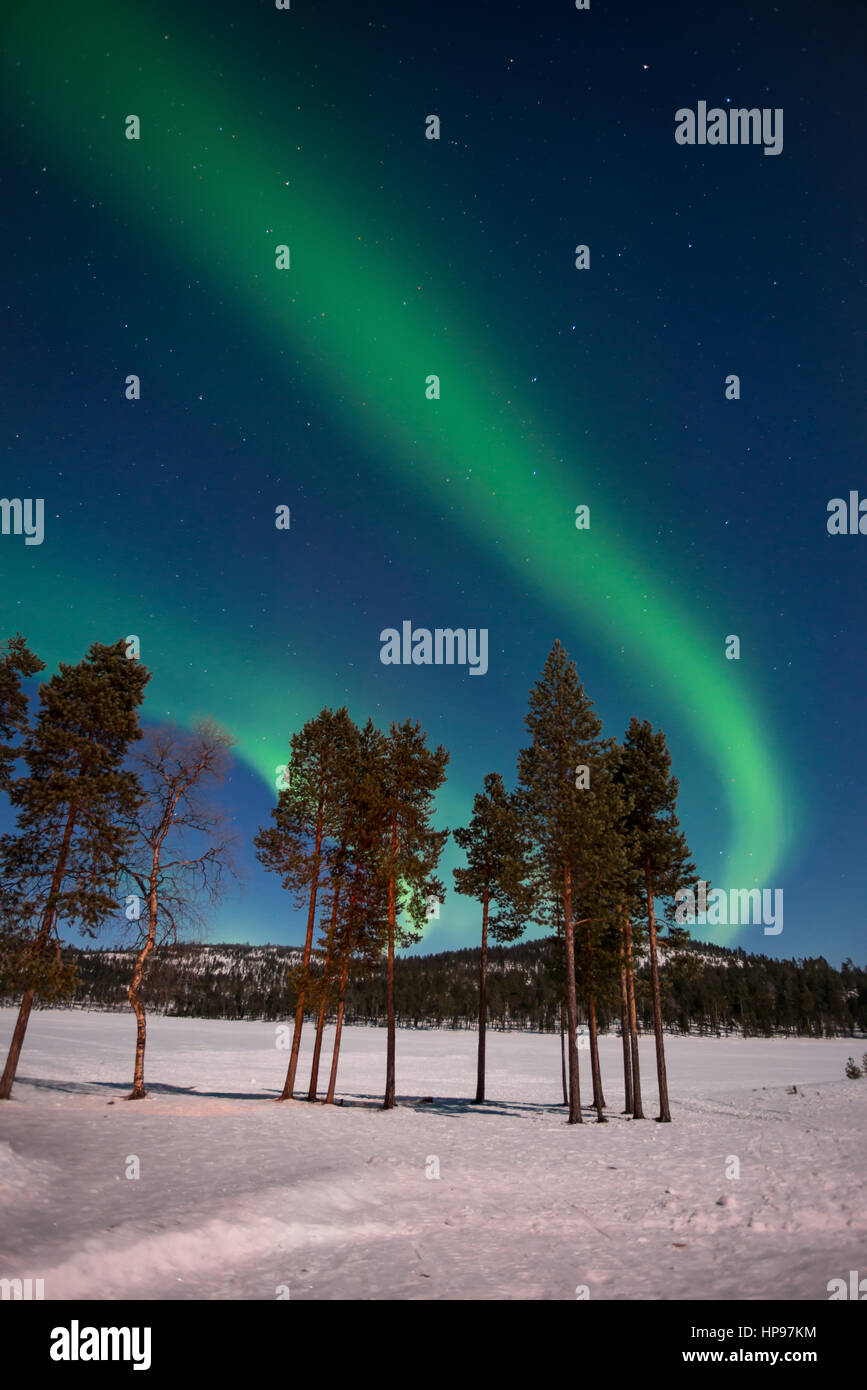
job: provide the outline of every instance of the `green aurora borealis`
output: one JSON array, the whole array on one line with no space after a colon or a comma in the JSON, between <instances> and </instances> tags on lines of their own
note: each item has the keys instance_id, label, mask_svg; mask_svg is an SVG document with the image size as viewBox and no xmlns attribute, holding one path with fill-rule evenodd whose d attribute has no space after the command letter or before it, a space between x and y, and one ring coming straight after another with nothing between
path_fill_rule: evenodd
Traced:
<instances>
[{"instance_id":1,"label":"green aurora borealis","mask_svg":"<svg viewBox=\"0 0 867 1390\"><path fill-rule=\"evenodd\" d=\"M125 215L156 256L171 257L220 299L260 353L303 361L344 430L388 478L415 489L419 508L434 513L460 477L460 501L449 520L492 570L531 588L549 617L552 640L563 624L578 624L662 692L668 709L715 771L714 798L724 797L730 819L724 873L713 874L715 886L773 884L799 819L762 701L745 664L723 658L724 637L699 595L681 596L676 567L659 577L643 550L641 528L620 497L582 481L587 456L560 457L507 372L509 344L485 338L473 306L451 291L444 255L405 214L377 204L351 172L351 158L310 161L289 93L282 92L283 125L273 124L274 96L261 97L248 73L231 71L231 42L225 38L227 76L219 88L209 80L189 18L166 20L169 41L135 8L90 4L85 15L60 7L22 9L7 19L8 62L2 100L24 146L50 147L66 181ZM247 635L230 622L231 644L205 605L196 624L174 613L170 588L143 566L107 587L70 530L54 530L42 554L19 547L11 553L6 585L23 597L12 618L48 663L75 658L87 641L152 621L160 641L147 714L167 712L186 722L206 708L231 728L243 758L273 788L273 766L285 760L284 732L326 703L341 704L310 654L288 685L267 674L280 667L276 639ZM462 823L476 789L453 767L442 803L450 824ZM101 560L111 574L123 574L124 537L106 537ZM245 657L257 660L263 676L239 695L238 671ZM53 604L73 584L76 604L59 629ZM579 502L591 506L591 530L577 532L573 515ZM142 139L124 139L124 118L133 112L141 119ZM275 250L282 243L291 248L291 270L275 270ZM425 379L434 372L441 380L441 400L426 400ZM370 712L356 692L349 702L358 717ZM128 246L132 274L140 251Z\"/></svg>"}]
</instances>

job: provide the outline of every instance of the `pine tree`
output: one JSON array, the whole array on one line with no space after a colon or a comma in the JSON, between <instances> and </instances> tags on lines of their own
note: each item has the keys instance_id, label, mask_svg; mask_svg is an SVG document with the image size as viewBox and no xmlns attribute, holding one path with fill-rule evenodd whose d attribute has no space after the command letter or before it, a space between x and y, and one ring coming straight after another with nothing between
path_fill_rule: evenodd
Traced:
<instances>
[{"instance_id":1,"label":"pine tree","mask_svg":"<svg viewBox=\"0 0 867 1390\"><path fill-rule=\"evenodd\" d=\"M561 1078L563 1097L563 1104L568 1107L569 1103L569 1095L565 1038L566 1030L565 1004L561 1002L558 1009L559 1018L561 1065Z\"/></svg>"},{"instance_id":2,"label":"pine tree","mask_svg":"<svg viewBox=\"0 0 867 1390\"><path fill-rule=\"evenodd\" d=\"M507 794L501 775L492 773L485 776L484 793L475 795L473 817L469 826L454 830L454 839L467 854L468 868L453 870L457 892L479 899L482 905L481 959L480 963L477 1085L474 1103L479 1104L485 1101L485 1064L487 1009L487 955L489 934L498 945L513 941L522 934L534 904L534 890L531 880L530 843L522 828L520 812L516 800ZM492 903L498 910L494 915L489 914Z\"/></svg>"},{"instance_id":3,"label":"pine tree","mask_svg":"<svg viewBox=\"0 0 867 1390\"><path fill-rule=\"evenodd\" d=\"M28 649L25 639L19 633L0 644L0 790L8 789L15 760L20 751L20 740L28 733L29 726L27 697L22 688L21 679L32 677L44 668L44 663Z\"/></svg>"},{"instance_id":4,"label":"pine tree","mask_svg":"<svg viewBox=\"0 0 867 1390\"><path fill-rule=\"evenodd\" d=\"M39 688L39 713L21 748L27 774L11 781L10 798L17 811L16 831L0 840L0 866L8 890L17 894L26 922L26 932L16 931L18 984L23 995L0 1087L0 1099L9 1099L35 994L50 998L70 987L71 980L60 954L60 923L75 924L83 934L94 936L104 918L116 908L119 878L130 839L129 821L142 796L136 777L121 768L130 743L141 737L137 711L150 675L138 660L127 659L124 640L110 646L94 643L78 666L61 663L59 671Z\"/></svg>"},{"instance_id":5,"label":"pine tree","mask_svg":"<svg viewBox=\"0 0 867 1390\"><path fill-rule=\"evenodd\" d=\"M544 979L546 989L551 990L555 1001L555 1016L560 1038L561 1081L564 1106L569 1107L569 1093L566 1038L567 1032L566 999L566 964L564 940L564 920L562 898L556 893L547 899L540 879L536 873L534 877L535 909L539 920L554 928L554 934L544 942L549 949L545 960Z\"/></svg>"},{"instance_id":6,"label":"pine tree","mask_svg":"<svg viewBox=\"0 0 867 1390\"><path fill-rule=\"evenodd\" d=\"M337 928L342 896L347 884L347 876L351 876L350 841L358 815L357 800L361 785L360 756L361 749L359 731L350 720L340 734L335 754L333 776L333 797L339 812L334 825L334 840L325 847L324 858L327 873L325 926L323 930L322 974L317 985L318 1014L307 1100L316 1101L319 1068L326 1014L334 984L333 975Z\"/></svg>"},{"instance_id":7,"label":"pine tree","mask_svg":"<svg viewBox=\"0 0 867 1390\"><path fill-rule=\"evenodd\" d=\"M644 1119L640 1072L640 1063L638 1041L637 1014L633 943L633 927L629 909L624 912L622 923L624 950L624 965L627 1000L627 1018L630 1047L630 1089L632 1104L632 1115L634 1119Z\"/></svg>"},{"instance_id":8,"label":"pine tree","mask_svg":"<svg viewBox=\"0 0 867 1390\"><path fill-rule=\"evenodd\" d=\"M307 924L301 969L296 975L298 990L293 1037L288 1067L280 1101L293 1098L308 987L311 982L311 958L318 897L323 878L324 844L340 824L338 773L341 750L352 736L354 727L345 706L336 712L326 708L291 737L288 773L272 814L273 825L259 830L254 838L257 856L266 868L281 875L282 886L294 894L298 906L307 900Z\"/></svg>"},{"instance_id":9,"label":"pine tree","mask_svg":"<svg viewBox=\"0 0 867 1390\"><path fill-rule=\"evenodd\" d=\"M325 1101L329 1104L334 1103L345 1008L345 1000L350 968L353 962L365 969L375 965L379 960L387 938L387 887L378 876L368 876L362 864L356 863L348 896L345 917L338 924L335 934L334 950L339 978L335 1032L328 1086Z\"/></svg>"},{"instance_id":10,"label":"pine tree","mask_svg":"<svg viewBox=\"0 0 867 1390\"><path fill-rule=\"evenodd\" d=\"M623 1034L624 1086L626 1110L635 1119L644 1119L641 1085L638 1037L635 968L635 955L641 944L640 930L634 920L640 909L643 874L637 842L637 833L631 823L630 814L633 804L631 787L622 747L615 743L612 750L613 775L620 789L620 823L618 829L625 854L626 866L617 905L617 914L620 926L621 990L621 1029Z\"/></svg>"},{"instance_id":11,"label":"pine tree","mask_svg":"<svg viewBox=\"0 0 867 1390\"><path fill-rule=\"evenodd\" d=\"M634 862L642 875L650 957L652 998L660 1110L659 1122L671 1122L664 1053L663 1027L657 949L656 900L672 898L677 890L695 880L696 870L690 859L690 852L676 816L678 781L671 774L671 759L663 731L654 732L651 723L632 718L623 744L622 773L631 801L626 819L633 834Z\"/></svg>"},{"instance_id":12,"label":"pine tree","mask_svg":"<svg viewBox=\"0 0 867 1390\"><path fill-rule=\"evenodd\" d=\"M519 753L519 798L527 829L533 841L537 883L545 904L543 914L553 921L562 910L566 968L567 1051L569 1086L569 1124L581 1123L577 1035L577 1005L575 959L576 888L581 888L589 866L588 847L598 844L598 805L592 791L605 749L601 736L601 724L579 680L575 667L557 640L547 659L540 679L530 694L530 709L525 721L533 742ZM589 768L589 787L586 776L576 770Z\"/></svg>"},{"instance_id":13,"label":"pine tree","mask_svg":"<svg viewBox=\"0 0 867 1390\"><path fill-rule=\"evenodd\" d=\"M344 872L349 881L343 896L343 906L336 921L332 947L339 977L336 1025L326 1103L334 1101L349 971L353 960L363 968L371 968L380 957L387 941L388 923L388 883L382 856L384 840L384 810L381 794L385 762L386 739L369 718L359 737L358 761L354 781L353 814L348 828Z\"/></svg>"},{"instance_id":14,"label":"pine tree","mask_svg":"<svg viewBox=\"0 0 867 1390\"><path fill-rule=\"evenodd\" d=\"M405 947L420 939L427 917L427 906L430 896L442 897L444 890L434 873L449 832L434 830L430 824L435 793L444 782L449 755L441 745L433 753L427 748L426 735L418 722L407 721L399 725L392 722L385 752L385 765L375 815L382 815L385 828L383 855L388 888L387 971L387 1045L386 1078L383 1109L395 1106L395 1048L396 1032L394 966L396 948Z\"/></svg>"},{"instance_id":15,"label":"pine tree","mask_svg":"<svg viewBox=\"0 0 867 1390\"><path fill-rule=\"evenodd\" d=\"M598 1007L600 1000L607 1006L612 996L619 967L619 908L630 871L628 843L623 834L623 789L615 778L620 762L619 750L609 740L600 745L588 784L582 793L585 809L583 850L573 875L573 892L580 906L576 979L587 1001L588 1035L593 1086L593 1102L599 1123L605 1123L604 1099L598 1042Z\"/></svg>"},{"instance_id":16,"label":"pine tree","mask_svg":"<svg viewBox=\"0 0 867 1390\"><path fill-rule=\"evenodd\" d=\"M20 754L22 742L30 727L28 701L22 686L22 678L32 677L45 668L44 664L28 649L24 638L17 634L0 645L0 789L8 792L16 759ZM14 924L21 922L23 905L19 896L0 876L0 988L14 988L22 964L21 957L24 944Z\"/></svg>"},{"instance_id":17,"label":"pine tree","mask_svg":"<svg viewBox=\"0 0 867 1390\"><path fill-rule=\"evenodd\" d=\"M129 879L146 903L145 918L130 918L143 922L143 930L127 995L137 1023L133 1087L128 1099L145 1098L144 1063L146 1040L146 1017L141 988L145 969L159 939L177 942L180 929L195 915L195 899L204 892L211 904L218 899L222 875L230 866L228 841L222 829L220 812L201 794L209 782L223 780L232 738L212 721L202 720L189 733L168 724L149 730L132 764L143 791L143 801L133 820L134 839L126 868Z\"/></svg>"}]
</instances>

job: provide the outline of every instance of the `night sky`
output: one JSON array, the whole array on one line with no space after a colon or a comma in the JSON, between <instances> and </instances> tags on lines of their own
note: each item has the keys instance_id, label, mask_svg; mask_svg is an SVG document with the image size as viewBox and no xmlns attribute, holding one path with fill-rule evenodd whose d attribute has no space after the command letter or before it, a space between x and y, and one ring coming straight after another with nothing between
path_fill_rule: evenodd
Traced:
<instances>
[{"instance_id":1,"label":"night sky","mask_svg":"<svg viewBox=\"0 0 867 1390\"><path fill-rule=\"evenodd\" d=\"M136 634L153 676L143 714L150 720L214 715L236 737L238 757L223 798L237 821L245 883L218 911L215 939L299 942L303 917L252 855L252 834L268 820L290 733L327 704L382 725L412 716L452 754L438 824L464 825L489 770L513 785L528 693L555 638L561 638L612 737L635 715L665 729L682 789L678 811L699 871L717 887L784 889L784 932L768 937L758 924L695 934L769 954L864 959L866 781L864 595L866 535L828 535L828 501L867 489L864 461L864 8L862 4L566 3L312 3L61 4L19 5L4 21L2 195L6 359L0 496L45 499L44 543L0 534L0 636L19 629L49 666L80 659L89 643ZM488 629L489 669L381 664L380 630L413 626ZM678 145L675 112L707 106L783 109L784 147ZM480 910L451 891L422 949L475 944ZM448 887L460 853L451 846L439 870ZM128 375L140 376L141 400L125 399ZM740 400L725 399L728 375L740 377ZM728 635L740 637L740 660L725 659ZM141 120L140 140L125 138L128 114ZM576 246L589 246L589 269L575 269ZM575 528L577 506L590 507L590 529ZM275 528L277 507L291 508L290 529ZM290 246L290 268L276 269L277 246ZM440 140L424 135L430 114L440 117ZM440 376L440 400L426 398L429 375Z\"/></svg>"}]
</instances>

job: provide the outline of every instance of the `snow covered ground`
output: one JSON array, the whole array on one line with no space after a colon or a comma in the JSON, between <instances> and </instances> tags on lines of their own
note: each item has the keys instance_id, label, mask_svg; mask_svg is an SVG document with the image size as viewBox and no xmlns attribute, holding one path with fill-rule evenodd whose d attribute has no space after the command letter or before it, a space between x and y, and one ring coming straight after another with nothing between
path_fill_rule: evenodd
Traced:
<instances>
[{"instance_id":1,"label":"snow covered ground","mask_svg":"<svg viewBox=\"0 0 867 1390\"><path fill-rule=\"evenodd\" d=\"M867 1269L867 1207L864 1156L867 1080L843 1080L844 1060L865 1050L857 1041L670 1039L666 1041L673 1124L623 1119L619 1040L601 1040L610 1124L567 1127L560 1099L559 1040L552 1035L489 1034L488 1105L474 1108L475 1033L399 1030L397 1050L398 1109L379 1110L385 1066L385 1030L346 1028L338 1091L345 1105L274 1104L288 1062L274 1024L153 1018L149 1021L148 1100L127 1104L134 1045L133 1016L56 1010L33 1014L12 1102L0 1103L0 1278L44 1278L46 1299L189 1298L302 1299L573 1299L582 1285L593 1299L827 1299L828 1279ZM645 1112L655 1115L654 1045L641 1041ZM15 1017L0 1009L0 1045L4 1056ZM312 1029L307 1031L298 1081L306 1090ZM589 1098L588 1053L581 1052L583 1096ZM133 1155L140 1161L140 1178L127 1178ZM328 1081L330 1033L320 1080Z\"/></svg>"}]
</instances>

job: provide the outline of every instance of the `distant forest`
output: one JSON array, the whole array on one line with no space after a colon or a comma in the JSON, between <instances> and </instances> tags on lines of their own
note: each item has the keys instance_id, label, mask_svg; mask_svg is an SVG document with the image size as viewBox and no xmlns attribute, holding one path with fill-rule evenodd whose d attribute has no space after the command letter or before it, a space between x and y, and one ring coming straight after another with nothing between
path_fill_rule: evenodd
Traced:
<instances>
[{"instance_id":1,"label":"distant forest","mask_svg":"<svg viewBox=\"0 0 867 1390\"><path fill-rule=\"evenodd\" d=\"M667 956L661 942L660 977L664 1025L668 1031L719 1036L732 1031L748 1036L847 1036L867 1033L867 971L846 961L839 971L823 959L781 960L696 942ZM186 945L165 948L150 959L142 988L150 1012L198 1018L288 1020L294 1014L297 998L286 977L301 959L301 951L284 946ZM562 991L555 962L563 946L551 938L488 949L488 1005L490 1026L502 1030L557 1031ZM397 1021L403 1027L477 1028L480 950L466 949L396 959L395 986ZM127 994L136 952L89 948L68 953L79 979L70 1006L129 1010ZM348 982L345 1022L384 1026L387 1018L385 963L368 968ZM653 1011L648 965L636 969L638 1022L644 1032L653 1032ZM614 993L598 1001L599 1023L606 1030L619 1026L619 1000Z\"/></svg>"}]
</instances>

